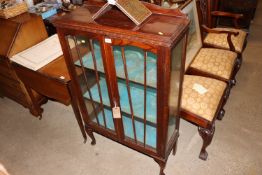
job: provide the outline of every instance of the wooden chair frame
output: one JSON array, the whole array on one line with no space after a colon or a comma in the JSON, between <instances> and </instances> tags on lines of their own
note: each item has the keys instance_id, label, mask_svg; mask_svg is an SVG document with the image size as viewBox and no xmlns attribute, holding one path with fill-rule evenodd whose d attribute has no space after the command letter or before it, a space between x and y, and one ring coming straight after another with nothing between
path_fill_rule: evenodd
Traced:
<instances>
[{"instance_id":1,"label":"wooden chair frame","mask_svg":"<svg viewBox=\"0 0 262 175\"><path fill-rule=\"evenodd\" d=\"M237 58L234 64L234 68L228 81L227 79L226 79L219 76L213 75L197 69L190 67L196 56L200 50L203 46L208 47L204 45L203 38L202 34L201 36L202 30L201 32L201 27L205 29L207 30L207 32L225 33L224 31L219 31L211 29L210 29L205 26L204 25L200 26L198 22L202 20L199 20L199 13L197 9L197 4L193 4L198 1L197 0L193 0L181 9L183 10L181 11L191 16L188 14L192 12L190 11L197 11L193 13L195 19L191 19L194 26L193 26L197 36L195 37L197 38L192 45L196 48L191 49L193 50L192 52L189 48L187 51L188 55L187 56L187 62L188 64L186 73L192 75L196 75L213 78L216 79L226 82L231 88L236 84L236 80L235 77L237 73L240 68L241 62L241 60ZM231 47L234 47L231 40L231 35L235 35L237 33L233 32L225 32L229 33L228 38L228 42L230 43ZM190 43L189 41L188 44ZM195 51L198 50L197 52Z\"/></svg>"},{"instance_id":2,"label":"wooden chair frame","mask_svg":"<svg viewBox=\"0 0 262 175\"><path fill-rule=\"evenodd\" d=\"M206 148L211 144L215 131L215 123L216 119L220 120L224 117L225 111L223 108L225 105L229 96L230 88L228 85L226 89L225 89L223 94L221 98L215 114L215 116L212 121L209 121L200 116L194 114L190 112L183 109L182 109L180 114L182 118L197 126L198 126L198 131L203 141L203 143L199 156L200 159L205 160L207 159L208 155Z\"/></svg>"},{"instance_id":3,"label":"wooden chair frame","mask_svg":"<svg viewBox=\"0 0 262 175\"><path fill-rule=\"evenodd\" d=\"M226 34L227 34L227 39L229 46L229 50L237 53L238 55L238 59L237 63L238 70L240 69L242 62L242 53L246 46L247 42L247 36L245 39L242 52L241 53L237 52L233 44L232 40L232 36L236 36L239 35L239 32L230 31L226 30L218 30L212 27L214 27L215 26L216 20L215 18L220 17L227 17L232 19L235 26L235 29L239 29L239 27L238 23L239 19L243 18L243 14L236 14L227 12L219 11L218 10L218 1L220 0L196 0L197 3L199 20L201 25L201 33L202 41L204 41L204 38L207 33ZM203 43L205 47L212 47L219 48L219 47L212 45ZM219 49L223 49L225 48L221 48Z\"/></svg>"}]
</instances>

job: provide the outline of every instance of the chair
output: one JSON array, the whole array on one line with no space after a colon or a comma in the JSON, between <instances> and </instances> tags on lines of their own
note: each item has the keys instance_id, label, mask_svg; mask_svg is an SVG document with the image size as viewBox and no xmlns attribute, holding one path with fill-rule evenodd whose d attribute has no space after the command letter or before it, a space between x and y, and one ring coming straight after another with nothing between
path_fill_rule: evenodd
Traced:
<instances>
[{"instance_id":1,"label":"chair","mask_svg":"<svg viewBox=\"0 0 262 175\"><path fill-rule=\"evenodd\" d=\"M237 59L237 54L234 52L220 49L210 48L201 48L189 66L186 72L188 74L193 75L197 75L201 76L214 78L225 82L228 83L229 87L231 88L236 84L236 80L235 77L239 69L239 63Z\"/></svg>"},{"instance_id":2,"label":"chair","mask_svg":"<svg viewBox=\"0 0 262 175\"><path fill-rule=\"evenodd\" d=\"M198 16L197 9L196 0L192 0L182 11L188 15L192 22L189 31L187 53L186 74L196 75L214 78L226 82L231 87L236 84L235 76L239 69L239 64L238 57L237 53L227 50L220 49L216 48L203 48L204 44L202 42Z\"/></svg>"},{"instance_id":3,"label":"chair","mask_svg":"<svg viewBox=\"0 0 262 175\"><path fill-rule=\"evenodd\" d=\"M247 40L247 33L239 29L238 22L239 19L243 17L243 15L241 14L235 14L226 12L218 11L217 12L218 6L218 1L220 0L197 0L197 4L200 22L201 26L202 25L201 29L203 44L207 47L212 47L224 49L232 51L237 53L239 57L239 68L240 68L242 61L242 53L244 50L246 46ZM230 18L234 21L235 28L218 28L215 26L216 22L216 17L225 17Z\"/></svg>"},{"instance_id":4,"label":"chair","mask_svg":"<svg viewBox=\"0 0 262 175\"><path fill-rule=\"evenodd\" d=\"M215 130L215 124L216 118L224 115L223 105L225 105L224 96L226 95L227 85L225 82L209 78L199 76L185 75L184 79L181 104L181 111L180 116L184 119L198 126L198 131L203 140L203 144L199 155L199 159L206 160L208 156L206 149L210 144L213 138Z\"/></svg>"}]
</instances>

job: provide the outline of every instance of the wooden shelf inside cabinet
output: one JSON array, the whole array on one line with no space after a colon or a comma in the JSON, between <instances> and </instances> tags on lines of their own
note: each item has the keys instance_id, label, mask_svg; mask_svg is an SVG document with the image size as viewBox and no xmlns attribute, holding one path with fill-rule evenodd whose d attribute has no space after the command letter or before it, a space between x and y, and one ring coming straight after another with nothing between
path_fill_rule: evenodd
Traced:
<instances>
[{"instance_id":1,"label":"wooden shelf inside cabinet","mask_svg":"<svg viewBox=\"0 0 262 175\"><path fill-rule=\"evenodd\" d=\"M132 85L130 87L132 102L134 116L135 116L142 119L144 118L144 108L142 108L140 104L144 103L143 98L135 98L138 97L143 97L144 95L144 89L138 85ZM148 91L150 90L146 91L147 99L147 107L148 111L146 115L147 116L147 120L151 122L152 123L156 123L156 103L155 105L156 99L156 91ZM130 105L128 101L128 96L127 87L125 83L126 82L118 81L118 87L121 98L120 101L121 110L127 114L131 114ZM104 78L100 78L99 84L100 84L101 91L105 93L102 94L103 104L106 106L111 108L110 103L106 81ZM96 83L90 90L92 97L93 101L100 103L100 99L98 91L98 86ZM90 100L90 97L88 92L84 93L84 97Z\"/></svg>"},{"instance_id":2,"label":"wooden shelf inside cabinet","mask_svg":"<svg viewBox=\"0 0 262 175\"><path fill-rule=\"evenodd\" d=\"M69 14L56 18L53 22L57 29L72 83L75 87L75 93L86 127L86 131L92 140L92 144L96 144L93 132L96 132L129 147L152 157L161 167L160 173L163 175L164 167L168 156L173 148L175 151L179 130L179 116L181 92L181 87L183 80L185 56L186 36L189 25L189 21L185 15L178 10L163 9L153 4L143 3L152 13L143 23L137 26L124 14L120 11L113 8L102 15L94 21L92 17L104 4L93 1L88 1L84 6L77 9Z\"/></svg>"}]
</instances>

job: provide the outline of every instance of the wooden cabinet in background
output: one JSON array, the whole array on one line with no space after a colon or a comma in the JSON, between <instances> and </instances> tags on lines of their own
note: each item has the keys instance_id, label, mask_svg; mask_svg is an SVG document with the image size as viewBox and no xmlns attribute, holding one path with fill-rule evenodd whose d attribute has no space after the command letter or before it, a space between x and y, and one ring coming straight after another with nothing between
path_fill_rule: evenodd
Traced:
<instances>
[{"instance_id":1,"label":"wooden cabinet in background","mask_svg":"<svg viewBox=\"0 0 262 175\"><path fill-rule=\"evenodd\" d=\"M35 92L33 94L36 98L38 102L37 105L33 103L25 87L18 77L10 62L10 58L14 55L40 42L48 37L41 17L27 13L25 13L18 16L8 19L0 19L0 92L1 96L9 98L17 102L27 108L29 108L31 113L36 116L41 115L42 111L35 108L35 106L40 104L44 102L45 98Z\"/></svg>"}]
</instances>

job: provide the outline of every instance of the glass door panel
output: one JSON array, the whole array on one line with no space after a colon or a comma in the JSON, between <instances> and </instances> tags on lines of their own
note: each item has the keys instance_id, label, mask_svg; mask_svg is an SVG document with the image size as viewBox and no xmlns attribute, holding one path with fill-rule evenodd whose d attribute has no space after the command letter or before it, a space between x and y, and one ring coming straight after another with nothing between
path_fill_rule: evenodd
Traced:
<instances>
[{"instance_id":1,"label":"glass door panel","mask_svg":"<svg viewBox=\"0 0 262 175\"><path fill-rule=\"evenodd\" d=\"M108 90L106 82L103 61L101 54L101 50L100 46L99 41L94 39L90 39L85 36L67 36L66 38L69 44L71 57L73 58L74 66L81 89L86 108L89 116L92 122L103 128L108 129L112 131L115 131L112 112L109 99Z\"/></svg>"},{"instance_id":2,"label":"glass door panel","mask_svg":"<svg viewBox=\"0 0 262 175\"><path fill-rule=\"evenodd\" d=\"M142 146L151 148L156 149L156 140L157 136L156 132L157 100L156 95L157 59L156 55L151 52L145 51L137 47L131 46L113 46L113 53L114 57L118 88L119 92L122 117L125 139L133 142Z\"/></svg>"},{"instance_id":3,"label":"glass door panel","mask_svg":"<svg viewBox=\"0 0 262 175\"><path fill-rule=\"evenodd\" d=\"M169 99L169 122L168 126L167 145L175 132L179 132L175 130L177 129L176 128L177 118L179 114L178 115L179 101L179 92L181 79L181 75L183 55L184 39L186 38L182 39L181 39L179 43L171 50L171 62L170 67L171 65L171 71Z\"/></svg>"}]
</instances>

